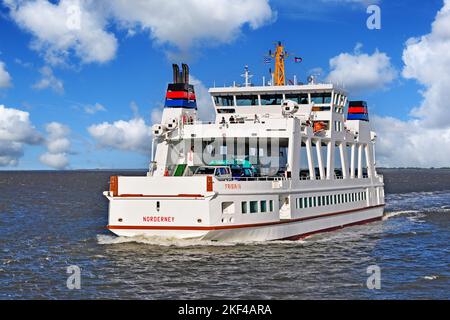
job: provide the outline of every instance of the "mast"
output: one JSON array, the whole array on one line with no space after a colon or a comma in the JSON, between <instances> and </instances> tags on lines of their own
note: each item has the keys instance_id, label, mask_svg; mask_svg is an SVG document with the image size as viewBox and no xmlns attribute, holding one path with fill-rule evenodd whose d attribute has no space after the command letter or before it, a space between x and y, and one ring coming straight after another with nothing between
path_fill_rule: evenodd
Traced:
<instances>
[{"instance_id":1,"label":"mast","mask_svg":"<svg viewBox=\"0 0 450 320\"><path fill-rule=\"evenodd\" d=\"M245 82L244 83L245 87L247 87L251 85L250 78L254 76L250 74L249 70L248 65L245 65L244 74L240 75L243 77L244 77Z\"/></svg>"},{"instance_id":2,"label":"mast","mask_svg":"<svg viewBox=\"0 0 450 320\"><path fill-rule=\"evenodd\" d=\"M285 85L285 66L284 61L287 56L288 58L288 53L284 51L284 47L279 40L275 49L275 52L272 54L269 53L271 57L275 59L275 66L274 77L273 85L280 86Z\"/></svg>"}]
</instances>

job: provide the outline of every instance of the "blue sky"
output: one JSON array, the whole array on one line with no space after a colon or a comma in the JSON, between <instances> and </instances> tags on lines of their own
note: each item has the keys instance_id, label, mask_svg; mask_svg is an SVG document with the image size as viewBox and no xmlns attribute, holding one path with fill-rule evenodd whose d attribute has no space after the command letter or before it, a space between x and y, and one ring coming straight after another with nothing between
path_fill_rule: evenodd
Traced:
<instances>
[{"instance_id":1,"label":"blue sky","mask_svg":"<svg viewBox=\"0 0 450 320\"><path fill-rule=\"evenodd\" d=\"M293 1L249 0L238 20L232 12L225 12L226 21L188 12L200 26L191 31L192 36L183 36L176 26L163 30L151 7L145 15L133 8L133 1L126 2L130 9L106 15L90 1L81 1L82 17L88 17L100 31L73 34L53 32L45 19L46 11L63 7L63 1L26 1L4 0L0 7L0 105L4 106L3 121L4 126L13 122L15 112L27 112L28 118L2 130L2 116L0 108L0 160L0 170L65 168L72 169L101 168L146 168L148 163L150 140L146 140L152 121L163 102L167 83L171 81L171 62L188 62L193 75L203 88L239 80L244 65L248 64L254 76L254 83L260 83L263 75L268 76L268 66L263 64L263 55L279 40L287 46L287 50L304 59L301 64L287 63L288 79L295 74L299 80L304 80L313 69L321 68L320 78L324 81L345 75L341 70L361 61L373 62L374 78L365 80L365 75L351 74L347 89L356 88L352 97L367 100L380 138L380 161L383 166L444 166L447 162L445 155L450 153L449 133L442 153L427 157L429 149L421 149L422 136L415 136L416 132L438 123L423 114L433 109L432 96L434 89L449 92L428 78L427 59L442 57L442 63L429 64L436 71L450 71L446 56L439 51L440 44L446 45L450 37L434 31L431 25L444 5L444 0L428 0L373 1L381 8L381 30L369 30L366 26L368 1L349 0ZM217 10L240 8L236 1L221 0ZM133 119L142 121L134 136L129 136L128 129ZM105 51L100 45L100 53L89 57L93 45L106 43ZM421 46L427 45L434 54L421 58ZM418 42L409 46L408 39L423 36L430 38ZM182 3L179 9L189 11L191 1L174 1ZM340 58L333 67L329 61L343 54ZM1 86L1 70L8 75ZM23 126L21 136L12 131ZM398 144L391 143L396 135L400 135ZM445 13L440 19L444 25L448 19ZM410 114L414 108L421 108L422 112ZM401 129L413 127L417 129L412 132ZM116 39L115 49L108 48ZM443 133L450 129L442 124ZM27 4L33 13L25 11ZM132 141L123 144L123 138ZM405 51L410 59L405 61ZM211 25L211 31L203 30ZM70 4L78 1L66 0ZM427 131L424 136L433 134Z\"/></svg>"}]
</instances>

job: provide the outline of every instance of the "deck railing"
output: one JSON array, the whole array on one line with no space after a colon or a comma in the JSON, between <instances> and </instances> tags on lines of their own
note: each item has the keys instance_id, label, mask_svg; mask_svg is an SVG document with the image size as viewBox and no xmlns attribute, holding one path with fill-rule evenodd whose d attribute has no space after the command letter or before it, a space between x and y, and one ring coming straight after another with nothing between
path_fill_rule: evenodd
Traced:
<instances>
[{"instance_id":1,"label":"deck railing","mask_svg":"<svg viewBox=\"0 0 450 320\"><path fill-rule=\"evenodd\" d=\"M239 177L227 178L215 177L220 181L281 181L292 180L291 178L287 178L283 176L266 176L262 177ZM312 181L327 180L327 177L323 178L317 177L314 179L312 179L308 176L301 176L298 180L305 181ZM334 176L334 180L350 180L351 178L344 179L342 176ZM362 179L367 179L370 177L367 175L363 175ZM360 179L357 177L353 178L356 179Z\"/></svg>"}]
</instances>

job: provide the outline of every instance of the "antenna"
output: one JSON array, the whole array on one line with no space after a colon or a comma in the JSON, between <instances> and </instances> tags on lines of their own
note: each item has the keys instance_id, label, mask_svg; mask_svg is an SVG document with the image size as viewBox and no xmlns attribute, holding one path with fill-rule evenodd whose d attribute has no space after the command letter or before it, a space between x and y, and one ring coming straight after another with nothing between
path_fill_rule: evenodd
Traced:
<instances>
[{"instance_id":1,"label":"antenna","mask_svg":"<svg viewBox=\"0 0 450 320\"><path fill-rule=\"evenodd\" d=\"M252 78L253 76L249 71L248 65L245 65L244 72L245 73L240 76L244 77L245 81L245 87L247 87L251 85L250 80L251 76Z\"/></svg>"}]
</instances>

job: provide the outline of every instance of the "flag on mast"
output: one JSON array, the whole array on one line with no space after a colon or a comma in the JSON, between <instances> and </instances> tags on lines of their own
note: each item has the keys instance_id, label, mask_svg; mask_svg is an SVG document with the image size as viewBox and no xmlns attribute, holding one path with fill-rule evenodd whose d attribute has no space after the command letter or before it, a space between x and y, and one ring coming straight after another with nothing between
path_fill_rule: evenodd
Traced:
<instances>
[{"instance_id":1,"label":"flag on mast","mask_svg":"<svg viewBox=\"0 0 450 320\"><path fill-rule=\"evenodd\" d=\"M303 61L304 60L300 57L294 57L294 61L295 63L299 63Z\"/></svg>"}]
</instances>

